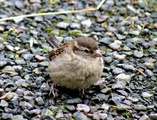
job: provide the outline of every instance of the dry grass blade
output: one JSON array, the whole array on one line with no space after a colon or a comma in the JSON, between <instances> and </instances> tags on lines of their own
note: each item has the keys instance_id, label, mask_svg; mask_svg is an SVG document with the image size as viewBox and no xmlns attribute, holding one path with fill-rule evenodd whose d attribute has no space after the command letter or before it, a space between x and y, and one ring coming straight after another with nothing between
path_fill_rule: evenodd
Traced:
<instances>
[{"instance_id":1,"label":"dry grass blade","mask_svg":"<svg viewBox=\"0 0 157 120\"><path fill-rule=\"evenodd\" d=\"M98 10L103 4L106 0L102 0L99 5L95 8L84 9L80 10L67 11L59 12L52 12L46 13L34 14L24 15L12 17L4 18L0 19L0 21L2 21L16 19L30 17L40 16L51 15L64 14L76 13L81 12L86 12Z\"/></svg>"}]
</instances>

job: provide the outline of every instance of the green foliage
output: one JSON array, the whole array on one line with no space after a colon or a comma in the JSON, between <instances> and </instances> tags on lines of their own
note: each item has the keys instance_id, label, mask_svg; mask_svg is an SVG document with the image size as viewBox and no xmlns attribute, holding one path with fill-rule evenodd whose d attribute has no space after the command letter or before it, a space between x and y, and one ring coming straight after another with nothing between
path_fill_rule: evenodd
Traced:
<instances>
[{"instance_id":1,"label":"green foliage","mask_svg":"<svg viewBox=\"0 0 157 120\"><path fill-rule=\"evenodd\" d=\"M131 113L128 111L127 111L123 113L123 116L127 118L129 120L131 119Z\"/></svg>"},{"instance_id":2,"label":"green foliage","mask_svg":"<svg viewBox=\"0 0 157 120\"><path fill-rule=\"evenodd\" d=\"M53 116L55 116L57 114L57 110L53 110L51 111Z\"/></svg>"},{"instance_id":3,"label":"green foliage","mask_svg":"<svg viewBox=\"0 0 157 120\"><path fill-rule=\"evenodd\" d=\"M69 35L74 36L75 36L75 37L80 35L81 34L83 33L79 30L72 30L68 32Z\"/></svg>"},{"instance_id":4,"label":"green foliage","mask_svg":"<svg viewBox=\"0 0 157 120\"><path fill-rule=\"evenodd\" d=\"M59 0L49 0L49 3L52 5L56 4L58 1Z\"/></svg>"}]
</instances>

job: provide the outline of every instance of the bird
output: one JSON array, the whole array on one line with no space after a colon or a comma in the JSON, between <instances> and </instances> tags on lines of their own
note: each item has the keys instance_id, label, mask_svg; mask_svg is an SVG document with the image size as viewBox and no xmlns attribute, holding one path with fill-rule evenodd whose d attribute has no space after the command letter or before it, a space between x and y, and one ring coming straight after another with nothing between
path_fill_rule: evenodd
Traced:
<instances>
[{"instance_id":1,"label":"bird","mask_svg":"<svg viewBox=\"0 0 157 120\"><path fill-rule=\"evenodd\" d=\"M56 47L50 52L49 57L48 71L52 82L54 83L51 87L50 93L52 93L55 97L53 85L58 85L61 87L66 88L72 90L80 90L78 91L84 90L90 87L101 78L104 66L103 57L99 48L98 42L96 42L93 38L89 37L79 37L67 42L61 44L57 46L56 46L58 44L54 44L56 39L57 38L53 37L48 40L47 40L53 48L55 45Z\"/></svg>"}]
</instances>

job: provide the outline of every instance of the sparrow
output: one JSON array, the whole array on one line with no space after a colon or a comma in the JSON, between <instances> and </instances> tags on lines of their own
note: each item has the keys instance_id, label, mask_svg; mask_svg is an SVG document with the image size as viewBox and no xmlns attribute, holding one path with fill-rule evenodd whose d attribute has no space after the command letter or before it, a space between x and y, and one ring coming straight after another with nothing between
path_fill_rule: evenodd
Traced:
<instances>
[{"instance_id":1,"label":"sparrow","mask_svg":"<svg viewBox=\"0 0 157 120\"><path fill-rule=\"evenodd\" d=\"M89 37L78 37L80 38L76 38L73 40L63 43L56 47L50 52L49 57L48 71L51 79L52 82L53 80L53 84L72 90L83 90L90 87L91 86L100 79L103 71L103 69L104 65L102 55L99 48L98 43L93 39ZM48 40L48 41L52 47L56 46L49 41L51 41L55 42L56 39L52 38L52 40ZM52 84L51 91L55 97L54 92L53 86Z\"/></svg>"}]
</instances>

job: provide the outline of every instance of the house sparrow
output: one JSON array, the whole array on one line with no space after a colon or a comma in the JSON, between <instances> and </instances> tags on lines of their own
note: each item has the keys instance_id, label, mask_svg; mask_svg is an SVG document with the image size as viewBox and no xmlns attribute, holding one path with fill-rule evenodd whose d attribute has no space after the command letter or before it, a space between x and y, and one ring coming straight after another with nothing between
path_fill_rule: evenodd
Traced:
<instances>
[{"instance_id":1,"label":"house sparrow","mask_svg":"<svg viewBox=\"0 0 157 120\"><path fill-rule=\"evenodd\" d=\"M73 40L62 44L52 50L49 55L49 62L48 69L51 79L55 85L56 83L62 87L64 87L73 90L83 90L91 86L101 77L103 70L103 65L104 67L102 56L98 47L98 43L93 40L92 38L86 37L80 37ZM50 92L54 93L53 88L51 89L52 91Z\"/></svg>"}]
</instances>

